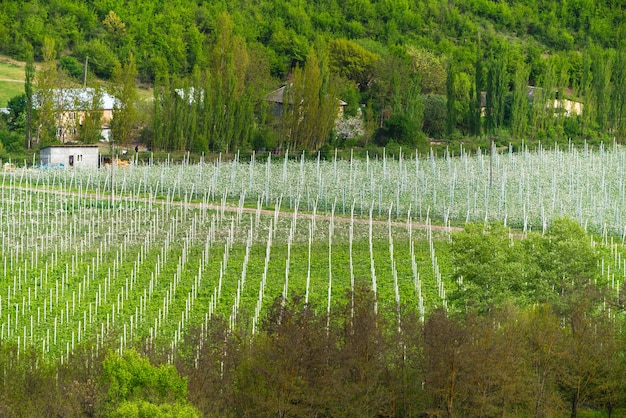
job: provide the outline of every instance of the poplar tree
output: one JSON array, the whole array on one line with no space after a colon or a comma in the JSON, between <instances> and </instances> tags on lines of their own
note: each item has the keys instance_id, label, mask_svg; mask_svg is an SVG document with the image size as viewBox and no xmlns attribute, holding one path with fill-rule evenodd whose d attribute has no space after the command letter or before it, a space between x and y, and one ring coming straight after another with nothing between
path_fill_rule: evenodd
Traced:
<instances>
[{"instance_id":1,"label":"poplar tree","mask_svg":"<svg viewBox=\"0 0 626 418\"><path fill-rule=\"evenodd\" d=\"M417 73L413 73L409 75L408 86L403 90L405 93L404 108L404 112L411 121L418 131L421 129L424 123L424 105L421 96L421 82L420 84L421 76Z\"/></svg>"},{"instance_id":2,"label":"poplar tree","mask_svg":"<svg viewBox=\"0 0 626 418\"><path fill-rule=\"evenodd\" d=\"M25 81L26 109L26 132L27 148L32 148L32 131L33 109L33 83L35 76L35 70L32 46L28 43L28 48L26 52Z\"/></svg>"},{"instance_id":3,"label":"poplar tree","mask_svg":"<svg viewBox=\"0 0 626 418\"><path fill-rule=\"evenodd\" d=\"M507 52L504 47L498 45L492 49L490 58L488 63L488 67L486 89L486 131L492 133L503 124L504 118L504 107L506 95L508 91L508 78L506 70L507 62Z\"/></svg>"},{"instance_id":4,"label":"poplar tree","mask_svg":"<svg viewBox=\"0 0 626 418\"><path fill-rule=\"evenodd\" d=\"M123 65L117 63L113 71L111 91L116 100L115 101L112 124L112 141L125 145L129 143L132 138L133 129L135 129L138 118L137 106L138 96L136 85L137 70L133 54L130 53L127 62Z\"/></svg>"},{"instance_id":5,"label":"poplar tree","mask_svg":"<svg viewBox=\"0 0 626 418\"><path fill-rule=\"evenodd\" d=\"M524 64L517 67L514 77L513 88L513 93L511 123L511 128L513 137L519 139L523 138L526 132L528 123L528 98L527 94L528 90L528 82L530 71L530 67Z\"/></svg>"},{"instance_id":6,"label":"poplar tree","mask_svg":"<svg viewBox=\"0 0 626 418\"><path fill-rule=\"evenodd\" d=\"M596 121L601 132L606 132L609 128L609 122L608 117L611 105L610 101L611 97L611 75L613 56L613 50L598 50L595 51L592 67L593 77L593 88L595 101Z\"/></svg>"},{"instance_id":7,"label":"poplar tree","mask_svg":"<svg viewBox=\"0 0 626 418\"><path fill-rule=\"evenodd\" d=\"M626 49L623 42L620 42L618 47L613 65L613 73L614 87L611 100L611 119L617 135L622 139L626 136L626 53Z\"/></svg>"},{"instance_id":8,"label":"poplar tree","mask_svg":"<svg viewBox=\"0 0 626 418\"><path fill-rule=\"evenodd\" d=\"M556 83L556 91L558 95L553 102L554 104L553 122L557 129L558 134L562 134L563 130L565 117L569 117L566 113L567 110L564 107L566 103L566 92L570 82L570 78L569 74L571 67L570 63L564 59L557 59L557 65L555 77Z\"/></svg>"},{"instance_id":9,"label":"poplar tree","mask_svg":"<svg viewBox=\"0 0 626 418\"><path fill-rule=\"evenodd\" d=\"M456 113L455 102L456 92L454 87L455 85L455 75L453 64L451 59L447 66L446 90L447 98L446 130L446 135L450 136L453 134L456 128Z\"/></svg>"},{"instance_id":10,"label":"poplar tree","mask_svg":"<svg viewBox=\"0 0 626 418\"><path fill-rule=\"evenodd\" d=\"M536 86L533 92L533 97L531 117L531 128L534 136L542 135L546 135L547 122L554 118L554 103L555 97L553 92L555 83L554 67L554 63L550 62L547 66L545 71L541 78L538 86Z\"/></svg>"},{"instance_id":11,"label":"poplar tree","mask_svg":"<svg viewBox=\"0 0 626 418\"><path fill-rule=\"evenodd\" d=\"M37 139L39 143L44 143L55 138L55 130L56 126L55 117L55 90L58 80L58 73L55 60L56 58L55 43L54 39L45 36L42 49L43 61L41 68L36 77L36 95L38 111L37 118Z\"/></svg>"},{"instance_id":12,"label":"poplar tree","mask_svg":"<svg viewBox=\"0 0 626 418\"><path fill-rule=\"evenodd\" d=\"M477 52L475 64L475 77L473 94L470 94L470 100L472 101L470 121L470 130L473 135L477 136L481 134L482 99L482 93L484 85L483 70L482 63L483 59L480 46L480 36L478 40Z\"/></svg>"},{"instance_id":13,"label":"poplar tree","mask_svg":"<svg viewBox=\"0 0 626 418\"><path fill-rule=\"evenodd\" d=\"M586 49L582 55L582 65L580 81L577 87L577 92L580 97L582 97L584 104L582 116L581 120L582 122L581 130L584 132L586 128L588 128L592 126L595 119L595 107L594 103L595 101L593 91L593 72L592 74L593 57L590 49Z\"/></svg>"},{"instance_id":14,"label":"poplar tree","mask_svg":"<svg viewBox=\"0 0 626 418\"><path fill-rule=\"evenodd\" d=\"M297 66L293 72L293 83L285 89L283 108L282 133L282 146L292 150L298 150L302 149L313 150L319 149L328 139L338 113L339 100L336 96L336 89L330 79L325 62L319 59L315 49L312 49L303 68Z\"/></svg>"},{"instance_id":15,"label":"poplar tree","mask_svg":"<svg viewBox=\"0 0 626 418\"><path fill-rule=\"evenodd\" d=\"M98 142L101 136L102 104L103 91L100 85L96 85L92 92L89 103L82 104L82 106L87 105L81 123L78 134L79 134L79 140L83 143L91 144Z\"/></svg>"},{"instance_id":16,"label":"poplar tree","mask_svg":"<svg viewBox=\"0 0 626 418\"><path fill-rule=\"evenodd\" d=\"M153 130L153 139L152 144L153 148L168 151L174 150L173 143L173 139L171 134L172 126L175 121L172 116L172 112L174 104L175 92L171 85L170 76L167 71L159 75L155 82L154 93L154 107Z\"/></svg>"},{"instance_id":17,"label":"poplar tree","mask_svg":"<svg viewBox=\"0 0 626 418\"><path fill-rule=\"evenodd\" d=\"M203 86L199 86L197 99L203 100L201 120L202 131L209 149L216 151L231 151L246 141L250 126L253 120L253 114L250 107L246 102L250 100L252 93L248 87L246 81L250 60L245 40L234 32L234 24L229 14L223 13L217 17L216 28L217 35L209 52L209 68L204 74Z\"/></svg>"},{"instance_id":18,"label":"poplar tree","mask_svg":"<svg viewBox=\"0 0 626 418\"><path fill-rule=\"evenodd\" d=\"M166 75L165 77L160 77L155 81L155 85L153 91L154 103L153 114L152 129L153 133L152 138L152 147L155 149L166 149L164 130L165 127L163 115L165 113L164 109L166 105L166 99L169 93L169 89L165 87L163 80L167 80L170 78Z\"/></svg>"}]
</instances>

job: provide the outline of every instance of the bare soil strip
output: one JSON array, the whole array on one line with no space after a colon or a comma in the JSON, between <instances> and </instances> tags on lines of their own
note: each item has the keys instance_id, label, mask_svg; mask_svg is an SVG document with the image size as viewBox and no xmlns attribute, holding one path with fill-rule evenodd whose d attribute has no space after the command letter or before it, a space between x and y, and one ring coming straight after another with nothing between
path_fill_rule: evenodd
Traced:
<instances>
[{"instance_id":1,"label":"bare soil strip","mask_svg":"<svg viewBox=\"0 0 626 418\"><path fill-rule=\"evenodd\" d=\"M163 200L159 200L146 198L134 198L133 201L138 202L165 205L169 204L175 206L227 212L231 213L241 211L244 213L253 214L257 214L257 209L248 207L240 208L233 206L225 206L192 202L173 201L167 202ZM429 225L413 221L411 224L413 229L430 230L434 232L447 233L462 232L463 228L459 227L436 225ZM32 191L67 196L81 196L96 197L96 193L81 193L50 189L33 188L18 186L13 188L18 190L27 191ZM296 217L306 219L313 219L313 213L299 211ZM350 222L350 217L335 214L334 222ZM260 209L261 215L270 216L274 216L276 212L270 209ZM285 218L293 217L293 212L283 211L279 211L278 216ZM391 225L395 227L408 227L407 222L391 221ZM354 223L367 224L371 221L368 219L354 217ZM332 217L327 214L316 214L316 219L321 220L330 220ZM373 219L372 223L376 225L387 225L389 221L377 219ZM129 200L127 196L119 195L112 198L116 201L124 201ZM99 195L101 200L111 200L110 196Z\"/></svg>"}]
</instances>

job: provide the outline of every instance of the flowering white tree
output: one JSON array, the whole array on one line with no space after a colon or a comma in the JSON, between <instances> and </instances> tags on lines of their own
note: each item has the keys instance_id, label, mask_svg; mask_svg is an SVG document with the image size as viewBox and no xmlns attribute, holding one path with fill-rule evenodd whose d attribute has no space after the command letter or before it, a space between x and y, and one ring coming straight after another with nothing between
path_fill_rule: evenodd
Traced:
<instances>
[{"instance_id":1,"label":"flowering white tree","mask_svg":"<svg viewBox=\"0 0 626 418\"><path fill-rule=\"evenodd\" d=\"M337 136L342 139L349 139L358 137L364 135L365 132L363 120L359 115L351 117L343 118L337 118L334 129Z\"/></svg>"}]
</instances>

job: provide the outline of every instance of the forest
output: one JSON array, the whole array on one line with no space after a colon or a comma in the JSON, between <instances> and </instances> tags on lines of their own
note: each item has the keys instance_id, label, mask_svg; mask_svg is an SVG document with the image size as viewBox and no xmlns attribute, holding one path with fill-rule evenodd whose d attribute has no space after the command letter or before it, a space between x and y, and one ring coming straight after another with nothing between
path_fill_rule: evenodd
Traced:
<instances>
[{"instance_id":1,"label":"forest","mask_svg":"<svg viewBox=\"0 0 626 418\"><path fill-rule=\"evenodd\" d=\"M352 0L223 2L182 0L174 3L110 0L40 2L36 1L4 1L0 6L0 53L41 66L31 79L32 91L81 84L86 61L90 84L104 83L106 89L119 93L124 80L153 89L153 100L141 100L127 88L120 99L115 137L121 145L140 140L153 150L207 152L232 152L236 150L307 150L401 146L427 152L432 141L463 142L466 146L519 144L541 141L622 141L625 131L626 78L624 74L623 7L612 1L575 0L566 2L527 0L514 1L452 0L447 2L392 0ZM3 143L8 150L28 144L24 115L28 100L15 98L3 123ZM33 114L35 127L53 125L53 110L44 107ZM268 94L285 85L284 99L277 105L267 100ZM38 130L34 145L54 143L55 137ZM86 132L79 139L84 142L98 139ZM337 118L338 101L343 110Z\"/></svg>"}]
</instances>

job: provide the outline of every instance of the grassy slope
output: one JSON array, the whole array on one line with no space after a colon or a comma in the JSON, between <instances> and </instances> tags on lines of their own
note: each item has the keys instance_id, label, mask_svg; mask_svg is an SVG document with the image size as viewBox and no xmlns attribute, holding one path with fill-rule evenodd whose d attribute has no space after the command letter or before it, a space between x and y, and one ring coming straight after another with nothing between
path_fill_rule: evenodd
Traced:
<instances>
[{"instance_id":1,"label":"grassy slope","mask_svg":"<svg viewBox=\"0 0 626 418\"><path fill-rule=\"evenodd\" d=\"M17 62L5 56L0 56L0 107L6 107L8 102L11 98L23 93L24 91L24 63Z\"/></svg>"},{"instance_id":2,"label":"grassy slope","mask_svg":"<svg viewBox=\"0 0 626 418\"><path fill-rule=\"evenodd\" d=\"M16 96L24 93L24 62L16 61L4 55L0 55L0 107L6 107L9 100ZM139 97L143 100L150 99L153 95L151 88L138 88Z\"/></svg>"}]
</instances>

